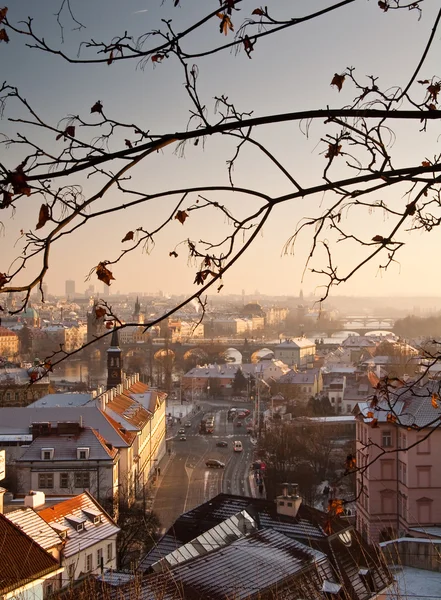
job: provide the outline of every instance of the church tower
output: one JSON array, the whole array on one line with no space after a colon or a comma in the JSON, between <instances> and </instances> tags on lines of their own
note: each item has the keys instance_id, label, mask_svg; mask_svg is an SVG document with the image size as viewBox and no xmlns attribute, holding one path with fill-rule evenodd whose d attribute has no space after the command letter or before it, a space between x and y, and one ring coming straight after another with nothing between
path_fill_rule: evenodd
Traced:
<instances>
[{"instance_id":1,"label":"church tower","mask_svg":"<svg viewBox=\"0 0 441 600\"><path fill-rule=\"evenodd\" d=\"M139 321L140 313L140 309L141 307L139 301L139 297L137 297L136 300L134 308L133 317L133 321L138 323Z\"/></svg>"},{"instance_id":2,"label":"church tower","mask_svg":"<svg viewBox=\"0 0 441 600\"><path fill-rule=\"evenodd\" d=\"M110 346L107 351L107 389L115 387L122 382L122 362L121 349L119 346L118 332L116 328L114 328L112 334Z\"/></svg>"}]
</instances>

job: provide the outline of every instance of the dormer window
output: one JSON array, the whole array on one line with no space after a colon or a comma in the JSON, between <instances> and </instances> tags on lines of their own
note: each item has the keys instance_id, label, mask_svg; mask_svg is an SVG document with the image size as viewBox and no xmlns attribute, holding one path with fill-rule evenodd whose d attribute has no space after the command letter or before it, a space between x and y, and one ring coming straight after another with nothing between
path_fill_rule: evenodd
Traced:
<instances>
[{"instance_id":1,"label":"dormer window","mask_svg":"<svg viewBox=\"0 0 441 600\"><path fill-rule=\"evenodd\" d=\"M98 525L101 521L101 515L98 515L94 517L93 521L94 525Z\"/></svg>"},{"instance_id":2,"label":"dormer window","mask_svg":"<svg viewBox=\"0 0 441 600\"><path fill-rule=\"evenodd\" d=\"M78 532L82 532L84 529L84 523L78 523L76 526L77 533Z\"/></svg>"},{"instance_id":3,"label":"dormer window","mask_svg":"<svg viewBox=\"0 0 441 600\"><path fill-rule=\"evenodd\" d=\"M52 460L54 456L54 448L42 448L41 451L41 459L44 460Z\"/></svg>"},{"instance_id":4,"label":"dormer window","mask_svg":"<svg viewBox=\"0 0 441 600\"><path fill-rule=\"evenodd\" d=\"M375 583L373 578L372 573L368 568L360 568L359 573L359 575L367 591L372 594L376 591Z\"/></svg>"},{"instance_id":5,"label":"dormer window","mask_svg":"<svg viewBox=\"0 0 441 600\"><path fill-rule=\"evenodd\" d=\"M88 460L89 458L89 456L90 448L77 448L77 459L80 460Z\"/></svg>"}]
</instances>

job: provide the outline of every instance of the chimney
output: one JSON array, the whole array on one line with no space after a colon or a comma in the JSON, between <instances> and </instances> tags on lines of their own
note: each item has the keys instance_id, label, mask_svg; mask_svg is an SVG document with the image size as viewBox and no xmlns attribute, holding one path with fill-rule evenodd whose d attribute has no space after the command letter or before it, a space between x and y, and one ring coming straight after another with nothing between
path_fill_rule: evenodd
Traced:
<instances>
[{"instance_id":1,"label":"chimney","mask_svg":"<svg viewBox=\"0 0 441 600\"><path fill-rule=\"evenodd\" d=\"M276 497L277 514L295 518L302 502L302 498L298 494L298 484L283 483L281 487L282 487L282 494Z\"/></svg>"},{"instance_id":2,"label":"chimney","mask_svg":"<svg viewBox=\"0 0 441 600\"><path fill-rule=\"evenodd\" d=\"M45 496L44 492L38 491L32 491L32 489L26 497L25 495L24 504L26 506L34 509L43 506L45 503Z\"/></svg>"}]
</instances>

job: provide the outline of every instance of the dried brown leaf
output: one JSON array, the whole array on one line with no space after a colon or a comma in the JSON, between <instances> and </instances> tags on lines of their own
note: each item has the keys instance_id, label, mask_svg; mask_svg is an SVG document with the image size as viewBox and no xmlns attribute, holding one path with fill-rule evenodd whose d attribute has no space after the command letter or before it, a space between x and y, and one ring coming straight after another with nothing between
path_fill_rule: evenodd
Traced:
<instances>
[{"instance_id":1,"label":"dried brown leaf","mask_svg":"<svg viewBox=\"0 0 441 600\"><path fill-rule=\"evenodd\" d=\"M100 262L96 268L96 273L99 280L104 282L106 285L110 286L110 284L111 280L115 280L112 273L106 266L103 262Z\"/></svg>"},{"instance_id":2,"label":"dried brown leaf","mask_svg":"<svg viewBox=\"0 0 441 600\"><path fill-rule=\"evenodd\" d=\"M100 100L98 100L91 108L91 113L98 113L102 114L103 106Z\"/></svg>"},{"instance_id":3,"label":"dried brown leaf","mask_svg":"<svg viewBox=\"0 0 441 600\"><path fill-rule=\"evenodd\" d=\"M341 91L343 84L345 80L346 75L344 74L339 74L335 73L333 78L331 82L331 85L335 85L338 88L339 92Z\"/></svg>"},{"instance_id":4,"label":"dried brown leaf","mask_svg":"<svg viewBox=\"0 0 441 600\"><path fill-rule=\"evenodd\" d=\"M31 189L27 182L27 177L23 171L23 168L20 164L15 171L9 174L7 178L7 182L11 184L14 194L23 194L27 196L31 196Z\"/></svg>"},{"instance_id":5,"label":"dried brown leaf","mask_svg":"<svg viewBox=\"0 0 441 600\"><path fill-rule=\"evenodd\" d=\"M122 243L128 241L133 240L134 238L134 231L129 231L124 237L121 241Z\"/></svg>"},{"instance_id":6,"label":"dried brown leaf","mask_svg":"<svg viewBox=\"0 0 441 600\"><path fill-rule=\"evenodd\" d=\"M36 228L37 230L42 228L46 224L50 217L50 213L49 208L47 204L42 204L40 208L39 215L38 224L37 222Z\"/></svg>"},{"instance_id":7,"label":"dried brown leaf","mask_svg":"<svg viewBox=\"0 0 441 600\"><path fill-rule=\"evenodd\" d=\"M101 306L97 306L95 310L95 315L97 319L103 318L106 314L106 310L105 308Z\"/></svg>"},{"instance_id":8,"label":"dried brown leaf","mask_svg":"<svg viewBox=\"0 0 441 600\"><path fill-rule=\"evenodd\" d=\"M187 212L179 210L177 212L175 216L175 219L179 221L183 225L185 221L188 217L189 216Z\"/></svg>"}]
</instances>

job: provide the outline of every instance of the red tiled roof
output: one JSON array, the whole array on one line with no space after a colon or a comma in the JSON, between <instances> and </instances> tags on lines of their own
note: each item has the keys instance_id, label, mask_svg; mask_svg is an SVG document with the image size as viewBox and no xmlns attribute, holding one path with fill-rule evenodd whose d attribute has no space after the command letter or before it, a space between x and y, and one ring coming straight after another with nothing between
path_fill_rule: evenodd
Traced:
<instances>
[{"instance_id":1,"label":"red tiled roof","mask_svg":"<svg viewBox=\"0 0 441 600\"><path fill-rule=\"evenodd\" d=\"M117 454L118 453L117 449L113 447L109 448L105 439L100 435L98 431L92 428L91 429L104 449L110 457L114 458Z\"/></svg>"},{"instance_id":2,"label":"red tiled roof","mask_svg":"<svg viewBox=\"0 0 441 600\"><path fill-rule=\"evenodd\" d=\"M17 334L10 330L4 327L0 326L0 337L11 336L13 336L18 338Z\"/></svg>"},{"instance_id":3,"label":"red tiled roof","mask_svg":"<svg viewBox=\"0 0 441 600\"><path fill-rule=\"evenodd\" d=\"M123 394L119 394L112 399L107 405L108 408L116 413L136 428L142 428L150 420L151 416L147 410L143 406L133 399Z\"/></svg>"},{"instance_id":4,"label":"red tiled roof","mask_svg":"<svg viewBox=\"0 0 441 600\"><path fill-rule=\"evenodd\" d=\"M149 386L148 385L138 381L127 388L128 389L123 391L127 391L130 393L141 394L145 393L149 390Z\"/></svg>"},{"instance_id":5,"label":"red tiled roof","mask_svg":"<svg viewBox=\"0 0 441 600\"><path fill-rule=\"evenodd\" d=\"M2 514L0 514L0 548L2 549L0 563L0 594L5 594L32 581L56 571L59 567L57 560L53 557Z\"/></svg>"},{"instance_id":6,"label":"red tiled roof","mask_svg":"<svg viewBox=\"0 0 441 600\"><path fill-rule=\"evenodd\" d=\"M128 431L123 427L116 421L106 413L104 411L100 411L105 417L110 424L124 441L126 443L131 446L137 435L137 433L133 431Z\"/></svg>"}]
</instances>

